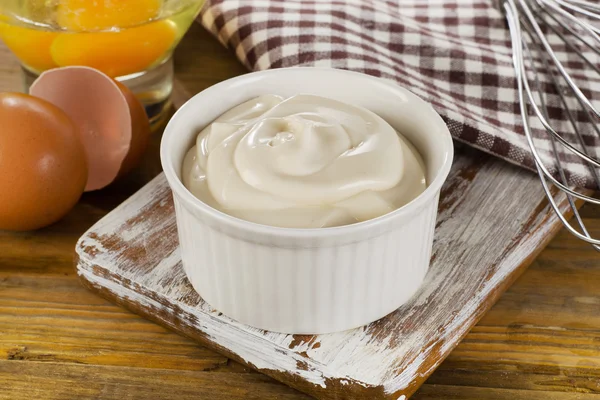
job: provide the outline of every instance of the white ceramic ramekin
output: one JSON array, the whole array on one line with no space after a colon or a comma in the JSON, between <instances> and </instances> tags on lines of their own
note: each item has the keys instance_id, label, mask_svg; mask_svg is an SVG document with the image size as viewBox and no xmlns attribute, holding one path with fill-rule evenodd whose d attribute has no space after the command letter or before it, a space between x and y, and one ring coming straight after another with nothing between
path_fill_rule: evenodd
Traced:
<instances>
[{"instance_id":1,"label":"white ceramic ramekin","mask_svg":"<svg viewBox=\"0 0 600 400\"><path fill-rule=\"evenodd\" d=\"M205 301L224 314L245 324L272 331L301 334L326 333L354 328L374 321L397 309L417 291L428 271L440 189L449 172L453 155L452 139L442 119L428 104L407 90L383 80L359 73L325 68L290 68L264 71L240 76L215 85L196 95L175 114L166 128L161 145L161 159L165 174L173 191L183 266L192 285ZM215 210L194 197L181 183L181 168L184 156L193 143L199 131L217 117L234 106L259 95L268 93L289 96L302 93L324 96L365 107L380 115L412 142L424 158L427 170L428 188L415 200L394 212L372 220L343 227L316 229L295 229L271 227L244 221Z\"/></svg>"}]
</instances>

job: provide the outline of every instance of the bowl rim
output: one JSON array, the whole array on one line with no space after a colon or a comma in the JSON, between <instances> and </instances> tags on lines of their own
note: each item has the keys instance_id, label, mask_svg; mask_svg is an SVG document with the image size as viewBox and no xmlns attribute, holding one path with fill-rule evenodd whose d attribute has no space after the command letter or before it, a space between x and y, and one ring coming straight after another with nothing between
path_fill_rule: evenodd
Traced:
<instances>
[{"instance_id":1,"label":"bowl rim","mask_svg":"<svg viewBox=\"0 0 600 400\"><path fill-rule=\"evenodd\" d=\"M271 235L281 237L304 238L321 238L341 234L354 234L365 231L370 231L375 227L399 218L406 217L427 205L438 192L449 174L453 159L453 140L448 128L440 116L429 103L419 97L406 88L387 80L359 72L327 67L289 67L252 72L228 79L211 86L196 94L177 110L168 123L164 130L160 146L160 156L162 167L170 187L174 194L188 206L222 224L249 233ZM284 74L294 74L300 70L304 73L313 73L317 74L330 73L345 75L350 79L357 78L370 80L374 85L382 85L386 89L408 97L412 101L420 103L431 112L433 118L440 127L444 142L443 146L444 160L437 174L424 191L411 201L403 206L391 212L375 218L347 225L321 228L291 228L266 225L244 220L230 215L214 208L205 203L192 194L184 185L173 166L171 145L178 130L174 129L178 119L182 118L195 103L217 91L237 89L246 81L250 81L262 76Z\"/></svg>"}]
</instances>

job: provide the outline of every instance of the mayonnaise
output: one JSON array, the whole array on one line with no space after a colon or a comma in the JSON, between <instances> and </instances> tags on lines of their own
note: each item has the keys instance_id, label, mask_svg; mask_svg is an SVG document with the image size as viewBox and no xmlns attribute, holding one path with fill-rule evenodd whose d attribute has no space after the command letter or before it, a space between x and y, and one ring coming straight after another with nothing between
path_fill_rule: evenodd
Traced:
<instances>
[{"instance_id":1,"label":"mayonnaise","mask_svg":"<svg viewBox=\"0 0 600 400\"><path fill-rule=\"evenodd\" d=\"M367 109L326 98L309 95L297 95L286 99L273 95L263 95L235 107L219 117L198 134L196 143L185 157L182 170L183 183L198 199L223 212L242 219L267 225L296 228L316 228L346 225L378 217L405 205L426 189L424 163L414 147L382 118Z\"/></svg>"}]
</instances>

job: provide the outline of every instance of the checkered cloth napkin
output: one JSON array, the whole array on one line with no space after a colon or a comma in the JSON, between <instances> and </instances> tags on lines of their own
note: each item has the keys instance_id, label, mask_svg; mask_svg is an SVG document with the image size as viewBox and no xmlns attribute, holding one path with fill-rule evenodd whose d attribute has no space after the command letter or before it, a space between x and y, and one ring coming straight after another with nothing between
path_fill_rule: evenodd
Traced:
<instances>
[{"instance_id":1,"label":"checkered cloth napkin","mask_svg":"<svg viewBox=\"0 0 600 400\"><path fill-rule=\"evenodd\" d=\"M483 0L208 0L200 17L202 24L226 46L233 50L241 62L251 70L297 66L326 66L358 71L394 81L431 103L446 122L454 138L516 164L533 169L534 163L524 135L517 94L509 32L499 1ZM577 59L563 44L557 56L572 69L585 93L600 100L600 77ZM551 84L545 84L552 125L572 143L577 143ZM573 154L563 152L561 156L570 184L587 187L594 186L589 171ZM549 140L537 118L532 118L537 147L550 171L556 171ZM584 126L586 144L600 155L600 140L590 126ZM595 54L588 55L600 65L600 58ZM557 35L549 35L551 41L559 42Z\"/></svg>"}]
</instances>

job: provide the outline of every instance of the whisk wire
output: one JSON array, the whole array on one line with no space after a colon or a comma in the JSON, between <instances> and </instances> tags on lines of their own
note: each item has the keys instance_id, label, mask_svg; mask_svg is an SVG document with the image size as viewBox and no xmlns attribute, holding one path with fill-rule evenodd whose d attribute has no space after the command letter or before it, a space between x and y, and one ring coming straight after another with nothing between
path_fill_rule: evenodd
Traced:
<instances>
[{"instance_id":1,"label":"whisk wire","mask_svg":"<svg viewBox=\"0 0 600 400\"><path fill-rule=\"evenodd\" d=\"M545 16L549 17L564 30L570 33L571 37L574 38L584 45L588 49L596 54L600 55L600 48L597 47L585 40L585 37L564 22L559 19L544 8L541 8L542 12ZM577 50L578 54L584 55L578 48ZM552 26L549 23L548 26Z\"/></svg>"},{"instance_id":2,"label":"whisk wire","mask_svg":"<svg viewBox=\"0 0 600 400\"><path fill-rule=\"evenodd\" d=\"M600 187L600 180L596 168L600 166L600 161L589 155L590 149L586 145L576 119L567 103L564 90L569 91L583 110L588 122L600 139L600 131L594 122L594 117L600 115L591 102L581 91L559 60L536 19L528 3L524 0L504 0L504 9L509 27L513 54L513 62L517 80L517 91L526 139L531 150L535 165L543 187L550 204L563 224L572 235L591 244L596 250L600 251L600 240L593 238L587 230L575 203L575 198L600 205L600 200L580 193L570 188L558 149L557 143L585 161L596 184ZM522 30L526 32L530 42L535 46L542 66L548 75L571 127L575 133L581 150L572 145L550 125L550 114L544 96L545 91L539 78L541 72L537 69L535 58L530 49ZM546 167L535 145L530 120L529 108L541 123L548 134L553 155L555 159L559 180L554 177ZM581 232L574 228L562 214L548 183L549 182L565 193L568 203L573 213L575 221ZM583 59L586 64L593 64L563 35L537 13L540 20L554 32L572 50ZM575 33L546 10L543 6L554 2L563 6L566 0L535 0L541 10L569 32ZM581 1L571 0L569 6L586 11L582 7L589 5ZM525 63L527 59L537 95L537 99L529 83L529 76ZM564 78L566 86L560 85L558 75ZM589 48L589 42L581 41ZM552 65L559 73L554 72ZM599 68L593 68L597 73Z\"/></svg>"},{"instance_id":3,"label":"whisk wire","mask_svg":"<svg viewBox=\"0 0 600 400\"><path fill-rule=\"evenodd\" d=\"M591 11L595 11L600 13L600 5L592 3L588 1L584 0L569 0L568 3L584 8Z\"/></svg>"},{"instance_id":4,"label":"whisk wire","mask_svg":"<svg viewBox=\"0 0 600 400\"><path fill-rule=\"evenodd\" d=\"M546 26L549 28L573 51L591 68L600 75L600 68L587 57L583 53L577 46L573 44L571 40L567 39L567 37L554 26L547 21L546 18L550 18L563 29L568 31L572 36L577 39L590 50L600 56L600 49L596 48L586 41L571 28L544 9L542 9L542 14L539 16L546 22Z\"/></svg>"},{"instance_id":5,"label":"whisk wire","mask_svg":"<svg viewBox=\"0 0 600 400\"><path fill-rule=\"evenodd\" d=\"M579 7L578 5L571 2L560 0L551 0L558 4L564 7L573 11L587 16L591 18L600 20L600 15L597 14L585 8Z\"/></svg>"},{"instance_id":6,"label":"whisk wire","mask_svg":"<svg viewBox=\"0 0 600 400\"><path fill-rule=\"evenodd\" d=\"M542 91L542 85L539 79L539 75L527 42L523 40L523 47L532 66L534 83L537 89L540 94L539 99L542 112L545 119L549 119L549 113L547 105L543 95L541 95ZM549 67L546 57L542 54L541 60L546 70L551 72L553 84L566 111L572 126L577 131L581 146L586 149L580 134L579 133L574 119L566 104L566 101L563 96L555 75ZM585 226L571 194L567 194L566 197L575 219L584 236L589 240L591 237ZM556 137L551 136L550 141L553 154L557 162L557 168L562 185L567 185L567 178L561 161L556 143ZM597 184L600 184L598 176L592 168ZM600 246L596 245L592 245L596 250L600 250ZM528 33L533 41L534 39L530 32ZM546 191L547 196L552 194L548 191ZM546 182L543 176L539 178ZM525 82L527 82L526 75Z\"/></svg>"},{"instance_id":7,"label":"whisk wire","mask_svg":"<svg viewBox=\"0 0 600 400\"><path fill-rule=\"evenodd\" d=\"M566 11L554 2L557 0L536 0L538 4L542 7L547 6L553 9L557 13L561 15L575 25L580 27L589 33L596 41L600 41L600 29L597 28L577 17Z\"/></svg>"},{"instance_id":8,"label":"whisk wire","mask_svg":"<svg viewBox=\"0 0 600 400\"><path fill-rule=\"evenodd\" d=\"M532 91L526 78L527 74L523 62L522 47L523 39L520 25L517 20L510 19L507 14L508 23L514 27L511 31L511 37L512 37L515 68L519 85L519 101L522 107L528 105L522 91L524 91L532 108L544 126L550 128L549 132L563 143L567 144L567 148L581 154L597 165L600 164L599 162L578 150L571 145L551 127L537 105ZM527 108L525 114L521 113L525 123L525 131L527 140L536 164L546 178L562 190L582 200L600 205L600 200L580 193L574 190L557 180L544 164L533 141L533 136L529 127ZM516 8L515 3L511 0L507 2Z\"/></svg>"},{"instance_id":9,"label":"whisk wire","mask_svg":"<svg viewBox=\"0 0 600 400\"><path fill-rule=\"evenodd\" d=\"M577 124L576 120L566 100L563 90L555 73L549 65L547 58L547 54L543 52L539 52L541 61L545 70L547 71L566 115L572 128L575 133L580 146L585 153L579 153L589 158L587 155L590 151ZM537 89L540 94L539 98L543 115L547 121L549 117L548 109L544 97L540 93L543 93L538 71L536 67L526 41L522 42L528 56L532 70L534 79ZM566 185L567 182L562 165L561 159L558 154L555 140L557 137L562 139L561 135L556 137L551 137L551 144L553 149L553 153L557 163L557 168L561 177L562 183ZM597 135L600 139L600 130L597 125L593 123L593 118L578 98L576 98L579 104L584 110L588 121ZM596 186L600 187L600 177L596 168L591 165L587 165L589 170L596 183ZM535 38L528 32L532 41L535 42ZM576 217L579 214L575 212ZM531 103L535 106L535 102ZM585 229L583 225L581 229Z\"/></svg>"},{"instance_id":10,"label":"whisk wire","mask_svg":"<svg viewBox=\"0 0 600 400\"><path fill-rule=\"evenodd\" d=\"M575 118L563 94L563 87L558 83L558 78L552 68L549 66L546 53L540 52L542 63L549 76L561 103L564 111L567 116L580 145L584 152L579 151L573 147L559 135L553 135L566 147L570 150L574 149L576 154L597 168L598 166L596 159L588 156L590 152L577 125ZM600 76L600 70L571 43L557 29L550 25L548 25L564 42L592 67ZM598 138L600 138L600 128L594 122L593 117L580 98L575 96L576 100L586 116L588 124L592 127ZM538 77L539 75L533 61L533 57L530 56L530 62L538 89L538 93L542 93L542 88ZM600 187L600 179L595 168L588 165L590 172L595 179L598 187ZM546 108L543 96L540 96L541 100L542 108ZM547 130L554 134L554 129L545 126ZM544 115L546 121L550 118L547 112ZM531 40L535 42L535 38L529 33ZM527 46L526 41L522 45Z\"/></svg>"},{"instance_id":11,"label":"whisk wire","mask_svg":"<svg viewBox=\"0 0 600 400\"><path fill-rule=\"evenodd\" d=\"M524 0L519 0L522 9L525 15L527 20L531 25L538 38L550 57L552 61L558 70L572 90L575 96L580 98L583 103L600 119L600 113L583 93L574 81L570 74L566 70L556 55L552 47L548 41L528 6ZM549 5L552 4L552 8L556 6L548 0L537 0ZM571 14L566 13L564 10L560 9L561 11L574 18ZM600 41L600 35L597 40Z\"/></svg>"}]
</instances>

